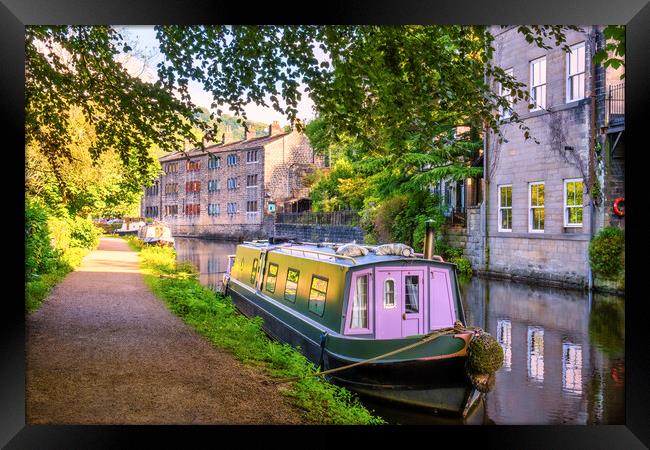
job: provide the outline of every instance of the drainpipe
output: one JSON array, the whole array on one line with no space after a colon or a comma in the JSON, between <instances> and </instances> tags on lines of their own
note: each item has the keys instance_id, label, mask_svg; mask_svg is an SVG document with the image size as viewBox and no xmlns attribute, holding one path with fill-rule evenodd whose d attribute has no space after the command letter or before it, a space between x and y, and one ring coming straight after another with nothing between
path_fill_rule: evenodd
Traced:
<instances>
[{"instance_id":1,"label":"drainpipe","mask_svg":"<svg viewBox=\"0 0 650 450\"><path fill-rule=\"evenodd\" d=\"M595 144L597 123L596 108L597 103L596 100L597 90L596 81L596 73L595 66L591 59L590 64L591 86L591 115L590 119L591 125L591 129L589 134L590 140L589 148L595 165ZM589 243L594 236L595 224L595 207L593 198L590 194L589 204L590 210ZM593 47L589 53L592 59L597 43L598 35L597 26L592 26L592 39L589 40ZM592 269L587 257L588 275L588 292L592 292L594 284ZM600 183L597 173L596 167L592 167L592 176L595 177L597 182ZM607 75L603 73L603 91L604 89L604 81ZM591 186L589 190L591 192Z\"/></svg>"},{"instance_id":2,"label":"drainpipe","mask_svg":"<svg viewBox=\"0 0 650 450\"><path fill-rule=\"evenodd\" d=\"M483 235L483 256L484 270L489 271L489 251L488 228L489 196L488 167L487 160L488 162L488 140L487 138L489 129L485 123L484 125L483 150L483 167L484 171L483 178L484 189L483 196L483 206L484 217L483 228L484 226ZM484 69L484 83L489 86L489 82L487 72L487 66ZM485 52L488 53L487 42L485 48Z\"/></svg>"}]
</instances>

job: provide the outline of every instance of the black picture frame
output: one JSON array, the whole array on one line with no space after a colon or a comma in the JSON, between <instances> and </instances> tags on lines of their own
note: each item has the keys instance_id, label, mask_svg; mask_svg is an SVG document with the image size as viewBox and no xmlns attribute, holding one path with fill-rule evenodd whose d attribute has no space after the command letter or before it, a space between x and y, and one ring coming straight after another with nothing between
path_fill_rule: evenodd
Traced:
<instances>
[{"instance_id":1,"label":"black picture frame","mask_svg":"<svg viewBox=\"0 0 650 450\"><path fill-rule=\"evenodd\" d=\"M642 290L643 271L649 266L644 261L642 209L647 202L641 202L644 159L649 152L641 140L643 127L647 128L650 70L650 4L645 0L630 0L623 3L607 0L549 0L523 3L519 0L488 1L444 0L429 3L415 0L305 3L271 2L258 6L229 2L204 0L184 3L176 0L115 1L43 0L3 0L0 6L0 53L3 57L0 73L0 98L4 136L5 174L17 177L5 183L5 241L6 278L12 289L4 296L0 348L2 374L0 388L0 444L9 448L122 448L147 446L155 442L158 447L188 447L197 436L216 447L222 434L234 435L238 446L246 441L262 443L259 434L291 433L291 444L339 445L331 433L345 433L356 439L370 437L383 440L398 431L430 436L438 446L447 440L454 445L479 445L483 448L581 448L626 449L645 448L650 445L650 370L644 330L648 315L644 313L646 300ZM626 163L626 220L627 224L626 267L626 334L625 425L581 426L517 426L412 428L370 427L360 429L347 427L316 430L310 428L256 427L253 434L250 427L153 426L38 426L25 424L25 375L24 284L21 280L22 243L24 204L20 167L24 167L24 128L24 25L81 24L145 25L170 23L179 24L208 23L250 24L531 24L627 24L626 71L626 119L628 148Z\"/></svg>"}]
</instances>

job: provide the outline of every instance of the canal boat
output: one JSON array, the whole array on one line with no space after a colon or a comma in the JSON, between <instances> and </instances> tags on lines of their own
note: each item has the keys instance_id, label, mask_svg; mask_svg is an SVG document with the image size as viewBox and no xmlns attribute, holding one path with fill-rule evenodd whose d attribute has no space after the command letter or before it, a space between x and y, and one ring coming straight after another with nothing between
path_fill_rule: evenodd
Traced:
<instances>
[{"instance_id":1,"label":"canal boat","mask_svg":"<svg viewBox=\"0 0 650 450\"><path fill-rule=\"evenodd\" d=\"M162 222L156 222L144 225L138 229L138 237L143 243L153 245L170 246L174 246L174 239L172 236L170 228Z\"/></svg>"},{"instance_id":2,"label":"canal boat","mask_svg":"<svg viewBox=\"0 0 650 450\"><path fill-rule=\"evenodd\" d=\"M469 344L476 331L463 326L465 318L457 281L455 266L425 251L432 250L432 235L423 255L417 255L400 244L378 247L286 242L251 241L238 245L235 255L230 255L224 281L224 291L244 315L263 317L264 329L272 338L296 347L323 371L335 371L327 378L364 396L437 411L466 416L483 395L472 386L465 369ZM426 335L435 337L425 341Z\"/></svg>"},{"instance_id":3,"label":"canal boat","mask_svg":"<svg viewBox=\"0 0 650 450\"><path fill-rule=\"evenodd\" d=\"M139 218L134 219L132 218L124 218L121 228L117 229L115 233L121 236L133 235L137 235L140 228L145 227L145 222Z\"/></svg>"}]
</instances>

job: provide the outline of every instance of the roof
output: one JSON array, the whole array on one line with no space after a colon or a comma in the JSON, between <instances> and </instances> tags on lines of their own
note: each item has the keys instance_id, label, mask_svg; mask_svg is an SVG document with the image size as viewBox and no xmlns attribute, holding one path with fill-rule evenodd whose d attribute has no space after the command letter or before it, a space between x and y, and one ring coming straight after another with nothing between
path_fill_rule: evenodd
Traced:
<instances>
[{"instance_id":1,"label":"roof","mask_svg":"<svg viewBox=\"0 0 650 450\"><path fill-rule=\"evenodd\" d=\"M209 146L202 150L198 148L195 148L185 152L179 151L164 156L158 159L161 162L165 162L172 161L189 157L199 157L217 153L222 153L256 148L260 148L281 138L291 133L289 132L283 132L276 135L259 137L254 139L242 140L226 144L217 144Z\"/></svg>"},{"instance_id":2,"label":"roof","mask_svg":"<svg viewBox=\"0 0 650 450\"><path fill-rule=\"evenodd\" d=\"M404 261L422 261L424 258L414 257L408 257L393 255L376 255L373 251L364 256L347 257L342 255L337 255L334 249L324 244L322 245L312 244L314 245L285 243L274 245L270 245L265 241L254 241L245 243L240 245L250 248L265 249L269 252L273 251L279 253L312 260L317 260L345 267L354 267L385 262ZM439 261L425 259L426 262L433 261L439 264Z\"/></svg>"}]
</instances>

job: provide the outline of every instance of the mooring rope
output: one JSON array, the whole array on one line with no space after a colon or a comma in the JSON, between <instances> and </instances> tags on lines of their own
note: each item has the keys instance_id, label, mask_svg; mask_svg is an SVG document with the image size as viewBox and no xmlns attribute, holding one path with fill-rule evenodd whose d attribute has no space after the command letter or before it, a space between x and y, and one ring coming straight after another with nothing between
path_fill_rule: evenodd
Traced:
<instances>
[{"instance_id":1,"label":"mooring rope","mask_svg":"<svg viewBox=\"0 0 650 450\"><path fill-rule=\"evenodd\" d=\"M419 341L386 353L364 360L344 366L302 376L293 377L277 380L273 380L274 383L279 384L300 380L312 376L320 376L338 372L379 360L417 347L445 335L460 333L470 331L480 331L481 329L477 327L465 327L460 322L456 322L454 326L434 331L422 337Z\"/></svg>"}]
</instances>

